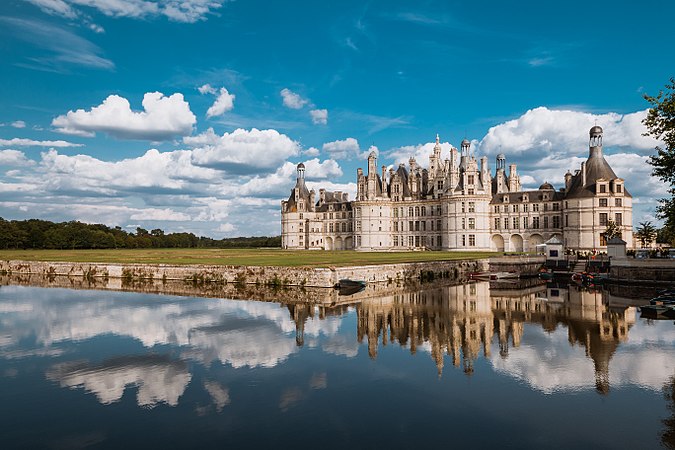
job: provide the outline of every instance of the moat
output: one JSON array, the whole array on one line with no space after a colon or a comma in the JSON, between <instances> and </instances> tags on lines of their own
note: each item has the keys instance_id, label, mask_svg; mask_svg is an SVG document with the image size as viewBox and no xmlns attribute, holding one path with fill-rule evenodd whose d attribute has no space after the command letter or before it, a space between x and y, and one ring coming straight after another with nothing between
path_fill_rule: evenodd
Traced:
<instances>
[{"instance_id":1,"label":"moat","mask_svg":"<svg viewBox=\"0 0 675 450\"><path fill-rule=\"evenodd\" d=\"M225 300L212 291L199 296L199 285L158 295L151 285L126 286L122 290L91 290L81 283L44 281L39 288L35 279L2 277L0 291L0 435L4 448L260 448L311 445L323 448L406 448L436 445L493 448L675 448L675 327L672 321L642 320L637 308L651 292L624 286L598 290L534 281L519 284L478 282L455 284L428 283L386 287L357 296L337 296L329 303L313 290L232 288Z\"/></svg>"}]
</instances>

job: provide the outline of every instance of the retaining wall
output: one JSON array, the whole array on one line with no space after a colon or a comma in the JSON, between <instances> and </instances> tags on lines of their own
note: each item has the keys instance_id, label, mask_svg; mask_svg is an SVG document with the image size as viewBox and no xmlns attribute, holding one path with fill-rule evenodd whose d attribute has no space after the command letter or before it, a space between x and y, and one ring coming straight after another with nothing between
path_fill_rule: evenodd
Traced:
<instances>
[{"instance_id":1,"label":"retaining wall","mask_svg":"<svg viewBox=\"0 0 675 450\"><path fill-rule=\"evenodd\" d=\"M487 260L473 261L440 261L325 268L256 266L134 264L83 263L27 261L0 261L0 274L33 274L55 277L59 276L78 277L91 280L103 278L121 279L128 282L136 280L179 281L201 284L212 283L228 283L282 286L332 287L341 279L347 278L367 281L369 283L395 282L418 278L458 278L467 273L487 270Z\"/></svg>"}]
</instances>

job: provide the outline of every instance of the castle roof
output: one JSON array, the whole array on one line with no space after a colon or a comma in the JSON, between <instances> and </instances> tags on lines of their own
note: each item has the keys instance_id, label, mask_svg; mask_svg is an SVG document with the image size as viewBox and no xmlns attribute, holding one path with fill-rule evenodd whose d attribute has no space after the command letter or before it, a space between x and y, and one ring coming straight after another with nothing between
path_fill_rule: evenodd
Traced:
<instances>
[{"instance_id":1,"label":"castle roof","mask_svg":"<svg viewBox=\"0 0 675 450\"><path fill-rule=\"evenodd\" d=\"M618 178L613 170L603 156L601 147L596 147L591 149L590 155L585 164L586 182L584 185L583 181L583 174L580 172L573 176L566 197L569 198L578 198L591 197L595 196L596 190L596 180L601 179L610 180L614 180ZM631 197L628 191L624 189L624 196Z\"/></svg>"}]
</instances>

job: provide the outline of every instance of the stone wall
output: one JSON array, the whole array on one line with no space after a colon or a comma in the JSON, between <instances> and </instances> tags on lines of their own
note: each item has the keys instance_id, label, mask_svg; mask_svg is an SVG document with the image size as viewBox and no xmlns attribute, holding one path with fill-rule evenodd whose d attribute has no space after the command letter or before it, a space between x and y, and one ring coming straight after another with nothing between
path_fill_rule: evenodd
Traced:
<instances>
[{"instance_id":1,"label":"stone wall","mask_svg":"<svg viewBox=\"0 0 675 450\"><path fill-rule=\"evenodd\" d=\"M610 280L617 283L634 283L638 282L665 284L675 284L675 260L671 259L634 259L630 258L622 259L614 258L611 260L610 273Z\"/></svg>"},{"instance_id":2,"label":"stone wall","mask_svg":"<svg viewBox=\"0 0 675 450\"><path fill-rule=\"evenodd\" d=\"M537 274L540 268L544 265L546 260L545 256L511 256L509 257L497 257L489 259L489 267L491 272L517 272L523 275L533 275Z\"/></svg>"},{"instance_id":3,"label":"stone wall","mask_svg":"<svg viewBox=\"0 0 675 450\"><path fill-rule=\"evenodd\" d=\"M208 265L118 264L24 261L0 261L0 274L12 275L35 274L49 277L66 276L90 280L103 279L119 279L126 282L137 281L178 281L196 284L221 283L247 284L274 286L331 287L341 279L365 280L369 283L390 283L419 278L427 279L442 278L456 279L467 273L487 270L487 260L474 261L443 261L323 268L293 267L230 266Z\"/></svg>"}]
</instances>

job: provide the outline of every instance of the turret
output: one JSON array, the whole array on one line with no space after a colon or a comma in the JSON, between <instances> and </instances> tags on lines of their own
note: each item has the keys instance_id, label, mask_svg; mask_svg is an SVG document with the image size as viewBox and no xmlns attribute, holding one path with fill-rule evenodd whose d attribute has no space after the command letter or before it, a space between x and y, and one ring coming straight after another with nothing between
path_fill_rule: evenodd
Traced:
<instances>
[{"instance_id":1,"label":"turret","mask_svg":"<svg viewBox=\"0 0 675 450\"><path fill-rule=\"evenodd\" d=\"M594 153L599 151L601 155L602 149L602 142L603 130L600 126L596 125L590 129L589 134L589 157L593 156Z\"/></svg>"},{"instance_id":2,"label":"turret","mask_svg":"<svg viewBox=\"0 0 675 450\"><path fill-rule=\"evenodd\" d=\"M568 170L564 177L565 179L565 191L568 192L571 184L572 178L573 176L569 170Z\"/></svg>"}]
</instances>

